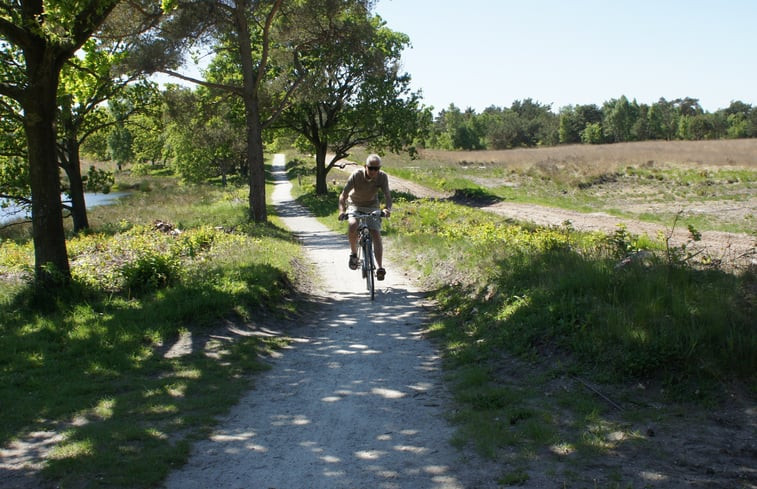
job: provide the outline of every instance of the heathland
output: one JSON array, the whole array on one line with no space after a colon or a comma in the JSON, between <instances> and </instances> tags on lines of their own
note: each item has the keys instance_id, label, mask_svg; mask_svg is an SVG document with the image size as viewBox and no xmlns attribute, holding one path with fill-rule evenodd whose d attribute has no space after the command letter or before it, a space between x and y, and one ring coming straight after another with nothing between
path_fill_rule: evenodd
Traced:
<instances>
[{"instance_id":1,"label":"heathland","mask_svg":"<svg viewBox=\"0 0 757 489\"><path fill-rule=\"evenodd\" d=\"M751 139L734 141L646 143L461 153L422 152L418 160L385 155L385 170L425 191L396 191L395 213L385 226L391 257L433 299L433 322L426 331L442 351L455 403L449 410L458 429L453 443L497 462L492 478L503 484L525 483L541 470L570 487L690 486L709 483L717 487L754 487L755 373L757 369L757 333L754 329L757 283L753 264L697 247L704 233L718 231L753 239L757 196L757 149ZM2 346L0 351L2 419L3 474L19 482L76 485L90 480L109 487L156 487L170 470L186 461L192 441L205 436L266 365L261 359L288 340L264 334L267 327L301 318L317 306L306 292L313 279L296 240L278 224L252 225L246 222L244 185L184 184L166 172L142 176L119 174L116 183L132 192L121 204L92 210L92 231L67 239L75 287L64 293L41 294L29 288L33 258L27 227L4 228L0 248ZM489 212L480 206L509 203L608 215L660 225L662 234L641 236L624 226L608 232L580 230L569 221L546 226ZM302 203L336 229L336 194L346 174L332 171L328 196L314 195L311 160L292 154L289 169ZM684 228L690 238L680 244L667 239L664 229Z\"/></svg>"}]
</instances>

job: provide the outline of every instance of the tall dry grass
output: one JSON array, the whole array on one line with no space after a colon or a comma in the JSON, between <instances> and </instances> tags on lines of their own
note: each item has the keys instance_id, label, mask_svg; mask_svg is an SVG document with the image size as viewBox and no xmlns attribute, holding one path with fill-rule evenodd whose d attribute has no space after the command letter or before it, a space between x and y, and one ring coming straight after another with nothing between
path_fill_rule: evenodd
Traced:
<instances>
[{"instance_id":1,"label":"tall dry grass","mask_svg":"<svg viewBox=\"0 0 757 489\"><path fill-rule=\"evenodd\" d=\"M671 165L687 167L722 167L727 166L751 168L757 168L757 139L738 139L732 140L698 141L651 141L597 145L567 145L550 147L489 151L447 151L426 149L421 151L421 158L444 163L502 165L516 169L530 168L534 166L561 166L566 165L582 167L586 171L593 168L598 172L605 172L619 167L649 165L662 166Z\"/></svg>"}]
</instances>

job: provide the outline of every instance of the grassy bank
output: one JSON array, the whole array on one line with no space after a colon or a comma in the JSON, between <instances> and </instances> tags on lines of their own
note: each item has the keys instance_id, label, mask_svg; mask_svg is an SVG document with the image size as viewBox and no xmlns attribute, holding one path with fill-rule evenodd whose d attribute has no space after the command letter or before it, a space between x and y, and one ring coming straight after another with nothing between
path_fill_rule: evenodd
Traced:
<instances>
[{"instance_id":1,"label":"grassy bank","mask_svg":"<svg viewBox=\"0 0 757 489\"><path fill-rule=\"evenodd\" d=\"M60 432L65 436L52 450L41 474L59 487L157 487L171 468L184 463L192 441L207 435L218 415L227 411L250 386L256 371L263 369L265 352L280 346L286 340L249 335L258 326L269 326L297 312L292 286L299 249L288 233L273 225L253 225L246 222L246 188L181 185L172 177L149 176L119 180L132 194L121 203L91 210L91 232L67 240L74 283L70 290L39 293L27 287L34 253L23 228L13 227L0 243L0 262L3 284L0 296L0 404L4 413L0 422L0 443L27 442L31 432L38 433L37 443Z\"/></svg>"},{"instance_id":2,"label":"grassy bank","mask_svg":"<svg viewBox=\"0 0 757 489\"><path fill-rule=\"evenodd\" d=\"M555 229L513 223L492 214L447 202L424 200L407 200L400 197L392 218L384 223L385 233L392 241L392 255L399 258L434 294L446 316L438 330L449 338L449 358L480 358L503 349L528 357L564 352L601 380L624 381L655 379L671 384L694 382L693 391L704 392L705 383L736 379L752 380L757 367L757 333L750 322L755 310L754 286L757 279L752 271L736 275L715 269L694 269L662 243L634 236L621 229L612 234L580 233L567 226ZM336 230L336 188L326 196L315 196L307 185L297 198Z\"/></svg>"},{"instance_id":3,"label":"grassy bank","mask_svg":"<svg viewBox=\"0 0 757 489\"><path fill-rule=\"evenodd\" d=\"M510 222L495 215L447 202L398 198L391 218L383 223L390 257L426 287L439 308L430 332L443 351L451 385L459 406L453 418L460 427L453 443L475 446L480 453L502 462L503 472L495 476L503 486L524 483L534 471L556 481L594 483L594 487L629 487L620 470L592 472L599 457L645 451L646 425L669 422L684 414L694 420L742 395L752 399L757 395L757 332L752 324L757 308L757 277L754 270L735 275L714 268L694 269L663 242L643 240L620 229L614 234L579 233L568 226L550 229ZM336 187L326 196L314 196L306 165L289 171L304 174L299 200L336 230ZM679 455L660 453L661 458Z\"/></svg>"}]
</instances>

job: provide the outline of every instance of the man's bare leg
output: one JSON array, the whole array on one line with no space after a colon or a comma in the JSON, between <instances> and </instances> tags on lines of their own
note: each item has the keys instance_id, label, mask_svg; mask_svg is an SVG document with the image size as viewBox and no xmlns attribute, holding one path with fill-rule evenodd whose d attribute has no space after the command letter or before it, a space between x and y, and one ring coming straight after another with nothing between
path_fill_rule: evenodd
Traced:
<instances>
[{"instance_id":1,"label":"man's bare leg","mask_svg":"<svg viewBox=\"0 0 757 489\"><path fill-rule=\"evenodd\" d=\"M357 246L358 238L357 231L358 223L354 218L350 218L348 228L348 238L351 251L352 254L357 254L357 250L358 250Z\"/></svg>"},{"instance_id":2,"label":"man's bare leg","mask_svg":"<svg viewBox=\"0 0 757 489\"><path fill-rule=\"evenodd\" d=\"M383 268L382 262L383 254L383 247L382 238L380 232L376 230L371 230L371 234L373 242L374 254L378 267L379 268Z\"/></svg>"}]
</instances>

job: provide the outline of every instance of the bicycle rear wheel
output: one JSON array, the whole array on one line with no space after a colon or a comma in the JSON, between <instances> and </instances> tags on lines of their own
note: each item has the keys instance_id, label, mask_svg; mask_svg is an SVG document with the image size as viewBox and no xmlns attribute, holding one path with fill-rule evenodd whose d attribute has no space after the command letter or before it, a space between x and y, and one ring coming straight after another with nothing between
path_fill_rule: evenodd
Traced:
<instances>
[{"instance_id":1,"label":"bicycle rear wheel","mask_svg":"<svg viewBox=\"0 0 757 489\"><path fill-rule=\"evenodd\" d=\"M364 274L366 281L366 286L372 301L375 297L375 276L374 271L375 271L373 251L372 248L372 242L369 240L365 240L363 248L365 269L364 270Z\"/></svg>"}]
</instances>

